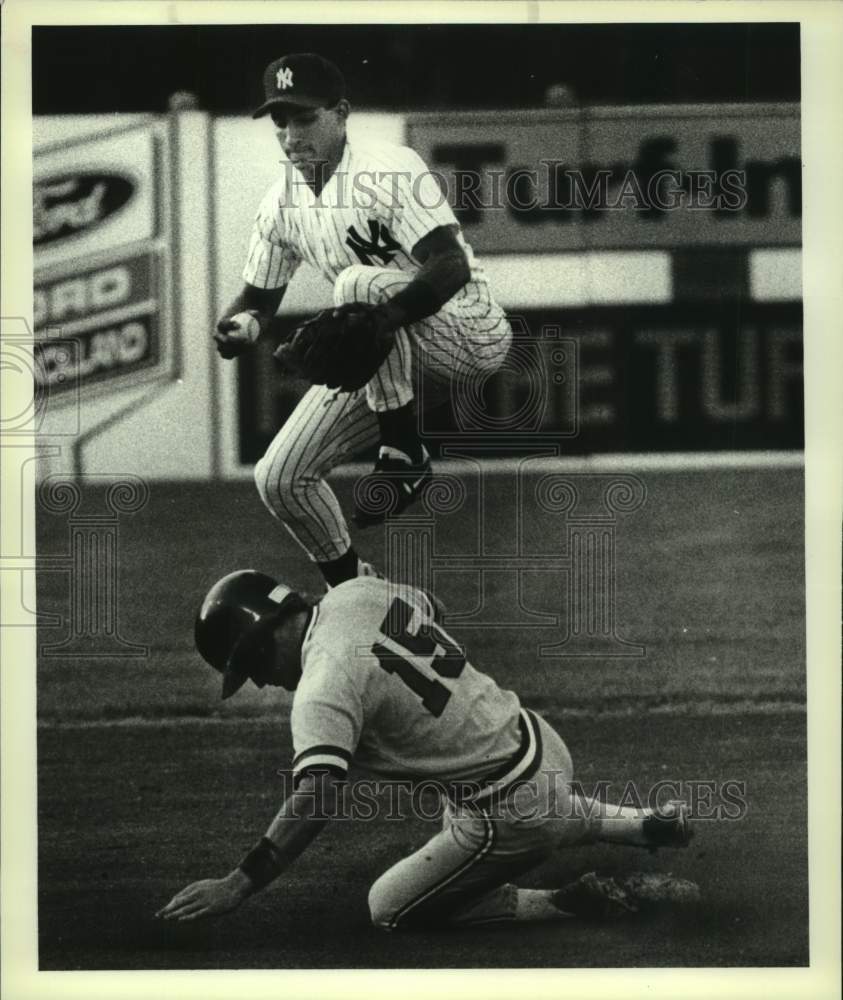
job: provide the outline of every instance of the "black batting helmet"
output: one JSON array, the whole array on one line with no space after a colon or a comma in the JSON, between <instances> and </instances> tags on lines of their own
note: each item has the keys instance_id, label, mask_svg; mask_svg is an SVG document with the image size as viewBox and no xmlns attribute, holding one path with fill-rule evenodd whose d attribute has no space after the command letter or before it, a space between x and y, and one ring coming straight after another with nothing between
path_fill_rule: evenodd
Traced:
<instances>
[{"instance_id":1,"label":"black batting helmet","mask_svg":"<svg viewBox=\"0 0 843 1000\"><path fill-rule=\"evenodd\" d=\"M239 570L226 575L210 588L197 613L194 632L196 648L205 660L223 675L222 699L230 698L250 677L257 680L265 666L257 655L264 640L281 619L292 613L310 608L308 604L296 591L265 574L250 570Z\"/></svg>"}]
</instances>

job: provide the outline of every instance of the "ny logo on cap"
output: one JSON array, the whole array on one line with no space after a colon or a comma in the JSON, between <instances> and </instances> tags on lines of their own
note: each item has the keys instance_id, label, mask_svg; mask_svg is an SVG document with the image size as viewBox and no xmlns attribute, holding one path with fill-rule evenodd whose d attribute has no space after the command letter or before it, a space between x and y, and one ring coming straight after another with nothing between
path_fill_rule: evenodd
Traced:
<instances>
[{"instance_id":1,"label":"ny logo on cap","mask_svg":"<svg viewBox=\"0 0 843 1000\"><path fill-rule=\"evenodd\" d=\"M289 87L293 87L293 69L289 68L279 68L276 75L276 87L280 90L285 90Z\"/></svg>"}]
</instances>

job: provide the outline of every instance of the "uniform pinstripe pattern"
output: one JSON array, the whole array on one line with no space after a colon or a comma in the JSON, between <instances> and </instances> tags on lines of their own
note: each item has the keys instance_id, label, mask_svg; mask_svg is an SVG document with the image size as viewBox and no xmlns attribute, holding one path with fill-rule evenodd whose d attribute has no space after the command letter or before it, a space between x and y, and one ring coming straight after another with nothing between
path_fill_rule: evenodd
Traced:
<instances>
[{"instance_id":1,"label":"uniform pinstripe pattern","mask_svg":"<svg viewBox=\"0 0 843 1000\"><path fill-rule=\"evenodd\" d=\"M324 478L328 471L352 455L375 444L379 437L377 422L362 394L336 394L322 386L314 386L305 395L255 468L255 479L261 499L273 515L280 520L314 561L328 561L342 555L350 546L348 528L335 494Z\"/></svg>"},{"instance_id":2,"label":"uniform pinstripe pattern","mask_svg":"<svg viewBox=\"0 0 843 1000\"><path fill-rule=\"evenodd\" d=\"M367 235L370 222L381 223L399 245L388 265L398 271L415 271L419 265L411 252L421 238L438 226L458 226L454 213L421 158L411 149L386 143L352 145L347 143L338 168L317 197L289 163L263 198L256 215L243 274L244 280L261 288L276 288L288 283L300 261L306 261L332 283L347 266L362 262L348 240L350 230ZM458 238L467 256L473 280L456 297L469 303L481 286L488 297L487 276L460 232Z\"/></svg>"},{"instance_id":3,"label":"uniform pinstripe pattern","mask_svg":"<svg viewBox=\"0 0 843 1000\"><path fill-rule=\"evenodd\" d=\"M361 394L335 394L319 386L308 391L255 468L255 478L262 501L315 561L330 561L344 554L350 545L348 529L335 496L323 478L333 467L379 440L375 412L401 407L413 399L413 360L416 350L429 374L451 387L498 369L510 345L511 333L506 317L491 295L484 271L459 233L471 271L471 280L437 313L398 332L395 348ZM457 225L453 212L420 157L413 150L384 143L356 148L347 143L339 167L317 198L290 167L264 197L256 217L243 275L246 282L266 289L285 286L304 260L334 283L334 304L383 302L408 284L420 267L411 252L420 239L441 225Z\"/></svg>"},{"instance_id":4,"label":"uniform pinstripe pattern","mask_svg":"<svg viewBox=\"0 0 843 1000\"><path fill-rule=\"evenodd\" d=\"M509 325L502 311L488 295L477 297L471 305L458 296L451 300L437 313L409 326L399 333L395 349L367 387L367 401L373 410L387 410L403 405L413 397L410 338L418 344L425 368L441 378L466 379L496 370L503 361L511 341ZM413 276L390 268L353 265L341 273L334 286L334 301L336 305L353 302L379 303L388 300L409 284Z\"/></svg>"}]
</instances>

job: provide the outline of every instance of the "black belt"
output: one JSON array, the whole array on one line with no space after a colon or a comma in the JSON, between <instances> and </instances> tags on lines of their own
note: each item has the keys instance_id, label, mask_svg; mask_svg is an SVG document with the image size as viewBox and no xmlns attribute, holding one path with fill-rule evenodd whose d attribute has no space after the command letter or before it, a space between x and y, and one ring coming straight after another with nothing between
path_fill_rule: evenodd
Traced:
<instances>
[{"instance_id":1,"label":"black belt","mask_svg":"<svg viewBox=\"0 0 843 1000\"><path fill-rule=\"evenodd\" d=\"M519 718L520 746L513 756L491 774L477 781L451 782L449 788L449 798L454 805L470 805L484 808L499 802L513 789L533 777L541 764L542 756L542 742L538 719L530 710L521 709Z\"/></svg>"}]
</instances>

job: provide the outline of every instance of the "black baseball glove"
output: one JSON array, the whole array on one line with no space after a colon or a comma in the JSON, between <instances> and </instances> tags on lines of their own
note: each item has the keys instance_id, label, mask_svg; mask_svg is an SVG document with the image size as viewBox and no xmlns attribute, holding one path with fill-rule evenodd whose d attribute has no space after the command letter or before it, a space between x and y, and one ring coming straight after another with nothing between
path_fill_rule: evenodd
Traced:
<instances>
[{"instance_id":1,"label":"black baseball glove","mask_svg":"<svg viewBox=\"0 0 843 1000\"><path fill-rule=\"evenodd\" d=\"M289 339L275 351L274 358L283 374L306 379L315 384L323 384L332 389L351 392L361 388L373 377L394 346L394 332L384 328L378 308L370 304L352 303L323 310L297 328Z\"/></svg>"}]
</instances>

